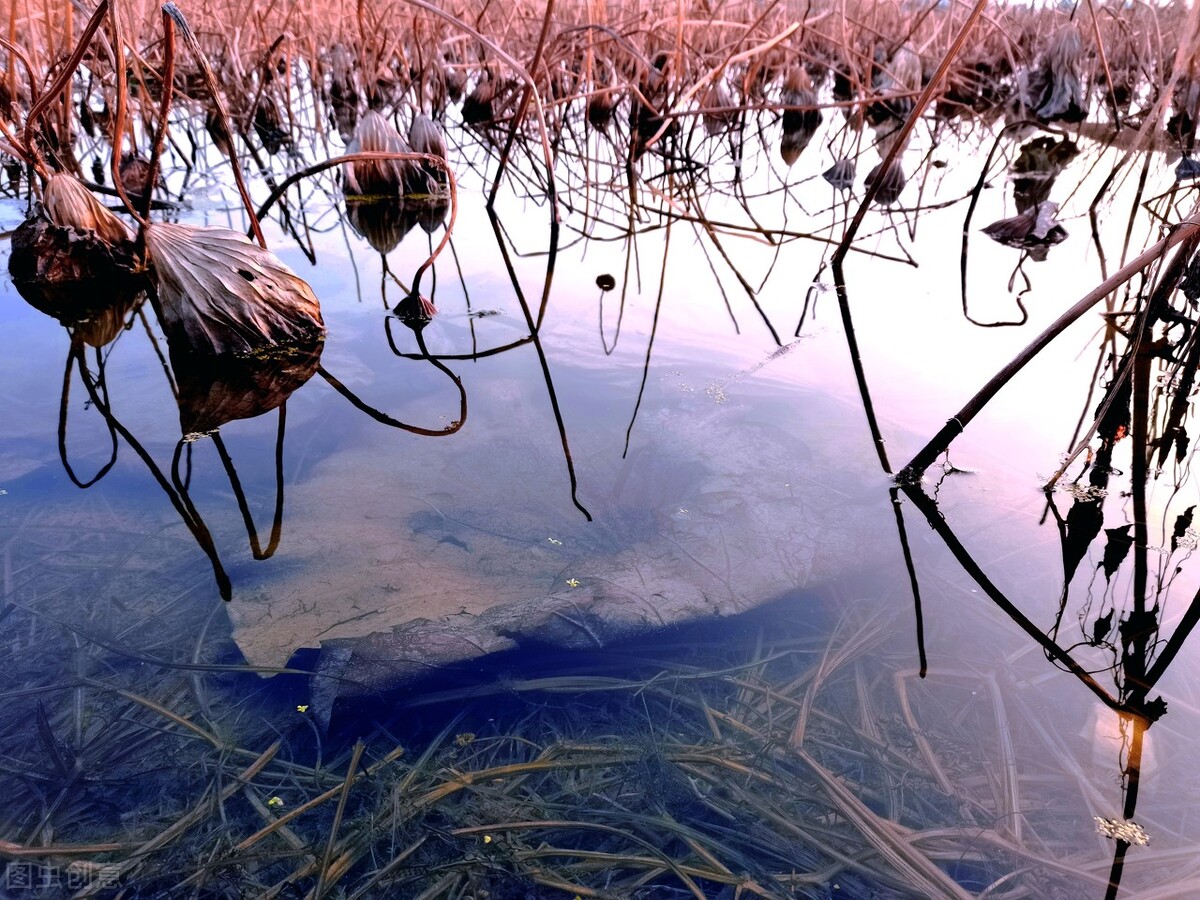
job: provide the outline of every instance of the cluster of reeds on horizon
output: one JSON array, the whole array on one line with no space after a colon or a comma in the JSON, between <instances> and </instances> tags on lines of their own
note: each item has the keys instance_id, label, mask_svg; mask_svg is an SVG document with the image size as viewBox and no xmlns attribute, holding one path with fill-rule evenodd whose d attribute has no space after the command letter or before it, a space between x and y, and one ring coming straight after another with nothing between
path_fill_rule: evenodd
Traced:
<instances>
[{"instance_id":1,"label":"cluster of reeds on horizon","mask_svg":"<svg viewBox=\"0 0 1200 900\"><path fill-rule=\"evenodd\" d=\"M453 106L467 125L535 128L540 117L552 131L571 116L604 130L617 116L627 122L638 153L661 140L680 124L702 116L709 133L730 127L748 111L784 115L782 156L790 164L800 154L820 108L842 110L853 126L903 120L971 13L970 4L870 2L768 5L745 2L679 4L668 16L654 4L580 2L557 4L428 3L297 2L260 5L206 0L184 6L222 86L234 129L247 144L273 153L291 145L302 125L297 110L312 100L329 114L315 120L321 131L331 122L347 141L367 108L400 109L446 121ZM1179 4L1091 4L1068 11L996 3L969 33L936 93L933 108L941 119L993 121L1004 113L1045 121L1079 121L1092 115L1108 126L1149 126L1149 134L1169 120L1183 152L1190 153L1200 112L1200 38L1195 14ZM22 116L73 47L87 4L58 6L45 0L10 0L0 83L0 122L19 129ZM44 138L64 169L81 175L84 167L73 157L79 131L101 130L116 104L117 79L102 52L86 60L75 93L47 113ZM149 135L161 91L163 60L156 2L127 0L116 5L131 49L127 62L132 115ZM218 146L231 153L234 135L224 134L199 72L182 61L174 81L179 102L193 101ZM525 89L536 88L537 102L529 103Z\"/></svg>"}]
</instances>

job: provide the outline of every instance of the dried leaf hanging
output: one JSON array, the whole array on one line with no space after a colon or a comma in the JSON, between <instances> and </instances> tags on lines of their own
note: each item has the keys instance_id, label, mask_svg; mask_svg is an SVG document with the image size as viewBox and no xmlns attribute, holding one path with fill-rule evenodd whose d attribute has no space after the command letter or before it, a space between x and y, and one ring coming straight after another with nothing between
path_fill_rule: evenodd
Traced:
<instances>
[{"instance_id":1,"label":"dried leaf hanging","mask_svg":"<svg viewBox=\"0 0 1200 900\"><path fill-rule=\"evenodd\" d=\"M101 204L74 176L64 173L54 173L48 180L43 192L43 205L47 218L56 226L94 231L100 240L111 245L117 245L130 239L131 233L125 224L113 213Z\"/></svg>"},{"instance_id":2,"label":"dried leaf hanging","mask_svg":"<svg viewBox=\"0 0 1200 900\"><path fill-rule=\"evenodd\" d=\"M188 226L169 223L153 223L145 229L146 246L157 277L157 309L169 340L200 353L245 355L269 353L276 348L311 342L325 335L319 302L308 284L270 253L237 232L222 228Z\"/></svg>"},{"instance_id":3,"label":"dried leaf hanging","mask_svg":"<svg viewBox=\"0 0 1200 900\"><path fill-rule=\"evenodd\" d=\"M736 120L736 113L728 109L735 105L725 84L722 80L717 80L709 88L702 102L704 127L707 134L712 136L725 132Z\"/></svg>"},{"instance_id":4,"label":"dried leaf hanging","mask_svg":"<svg viewBox=\"0 0 1200 900\"><path fill-rule=\"evenodd\" d=\"M115 243L105 242L92 230L54 225L43 216L35 216L23 223L13 233L9 258L9 273L18 292L30 305L70 326L89 321L111 308L127 309L133 300L147 286L144 275L135 264L132 242L125 238Z\"/></svg>"}]
</instances>

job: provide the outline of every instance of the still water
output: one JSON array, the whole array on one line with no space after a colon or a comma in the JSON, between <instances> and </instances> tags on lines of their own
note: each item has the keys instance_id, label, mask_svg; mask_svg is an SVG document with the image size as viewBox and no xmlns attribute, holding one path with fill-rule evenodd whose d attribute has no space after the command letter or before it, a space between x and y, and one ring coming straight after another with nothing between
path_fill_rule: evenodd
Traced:
<instances>
[{"instance_id":1,"label":"still water","mask_svg":"<svg viewBox=\"0 0 1200 900\"><path fill-rule=\"evenodd\" d=\"M276 410L186 440L188 373L167 371L163 336L149 303L128 314L117 339L85 352L88 393L67 331L0 284L0 525L4 587L4 780L16 802L2 836L16 845L141 844L153 822L174 822L282 734L294 764L330 768L338 779L309 786L283 768L256 803L204 820L214 864L199 878L166 854L109 873L137 896L260 896L298 863L221 861L230 845L344 777L351 743L365 735L368 760L388 738L430 749L444 724L453 762L488 734L591 743L637 734L636 775L654 815L715 830L740 862L696 889L715 898L753 881L765 896L1105 896L1116 850L1127 896L1190 897L1197 886L1195 653L1186 645L1155 685L1168 710L1148 731L1100 701L1081 673L1114 694L1112 666L1121 645L1096 623L1124 607L1130 577L1067 511L1094 500L1078 490L1042 493L1089 401L1099 317L1084 317L1009 385L926 476L927 505L896 489L867 426L822 241L769 242L744 224L750 208L773 228L803 232L846 212L828 185L760 161L747 175L747 206L720 191L702 200L713 231L644 210L634 236L568 193L554 243L548 205L502 193L494 225L484 207L484 153L463 149L459 207L451 243L421 287L440 311L415 330L390 311L442 233L438 216L383 255L358 232L332 180L317 180L268 232L275 252L315 288L329 332L318 371ZM958 288L963 206L876 210L847 266L848 298L890 469L899 469L971 394L1101 276L1082 212L1045 262L1025 264L1033 290L1005 287L1019 252L975 238L970 259L971 316L1001 321L1029 309L1025 326L983 329L965 320ZM790 812L718 812L691 762L654 744L677 725L639 691L624 705L574 687L705 673L739 716L740 730L704 705L704 741L754 740L775 774L838 801L796 832ZM354 857L347 889L415 897L452 877L464 897L485 870L495 896L571 895L528 860L538 843L494 842L486 808L452 820L457 841L487 839L451 866L422 842L451 825L428 822ZM1195 535L1176 526L1196 487L1185 481L1151 499L1162 648L1197 587L1185 564ZM242 224L218 179L180 216L190 224ZM672 896L689 880L664 864L664 874L593 896ZM201 371L194 379L200 406L242 396ZM1112 491L1102 525L1118 533L1130 520L1130 499ZM1073 674L1032 636L1048 633L1082 660ZM976 175L949 168L937 196L959 197ZM1002 174L979 205L1004 216ZM674 778L705 803L650 790ZM2 200L4 228L22 220L22 202ZM379 876L407 840L423 848ZM548 795L524 818L556 819ZM300 818L292 851L317 842ZM265 376L257 384L277 402L281 386ZM84 893L115 890L89 875Z\"/></svg>"}]
</instances>

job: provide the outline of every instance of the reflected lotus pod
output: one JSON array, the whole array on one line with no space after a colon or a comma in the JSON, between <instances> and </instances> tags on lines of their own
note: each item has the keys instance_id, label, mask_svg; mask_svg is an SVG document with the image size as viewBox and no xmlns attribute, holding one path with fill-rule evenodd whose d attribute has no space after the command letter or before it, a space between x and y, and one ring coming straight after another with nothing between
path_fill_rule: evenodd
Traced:
<instances>
[{"instance_id":1,"label":"reflected lotus pod","mask_svg":"<svg viewBox=\"0 0 1200 900\"><path fill-rule=\"evenodd\" d=\"M896 202L906 185L907 181L899 161L894 162L884 171L882 162L873 167L866 177L865 184L868 191L878 179L880 185L874 201L888 207Z\"/></svg>"},{"instance_id":2,"label":"reflected lotus pod","mask_svg":"<svg viewBox=\"0 0 1200 900\"><path fill-rule=\"evenodd\" d=\"M70 328L71 332L87 345L98 348L103 347L115 340L126 328L130 313L144 301L145 293L139 290L125 292L114 295L110 304L89 313L72 321L60 318L61 323Z\"/></svg>"},{"instance_id":3,"label":"reflected lotus pod","mask_svg":"<svg viewBox=\"0 0 1200 900\"><path fill-rule=\"evenodd\" d=\"M365 238L374 249L385 256L392 251L421 218L421 208L428 204L406 203L399 199L369 201L347 201L347 220L353 230ZM446 207L442 206L442 215L444 219Z\"/></svg>"},{"instance_id":4,"label":"reflected lotus pod","mask_svg":"<svg viewBox=\"0 0 1200 900\"><path fill-rule=\"evenodd\" d=\"M711 85L702 102L704 126L707 134L711 136L722 133L727 130L736 117L736 113L726 109L734 104L728 89L723 81L718 80Z\"/></svg>"},{"instance_id":5,"label":"reflected lotus pod","mask_svg":"<svg viewBox=\"0 0 1200 900\"><path fill-rule=\"evenodd\" d=\"M318 300L307 283L270 253L237 232L223 228L187 226L170 223L153 223L145 229L146 246L157 278L157 310L169 340L200 353L245 355L268 353L282 345L310 342L325 334Z\"/></svg>"},{"instance_id":6,"label":"reflected lotus pod","mask_svg":"<svg viewBox=\"0 0 1200 900\"><path fill-rule=\"evenodd\" d=\"M822 177L834 188L840 190L848 190L852 188L856 173L856 168L854 160L849 158L844 158L838 160L829 168L822 173Z\"/></svg>"},{"instance_id":7,"label":"reflected lotus pod","mask_svg":"<svg viewBox=\"0 0 1200 900\"><path fill-rule=\"evenodd\" d=\"M1200 162L1189 156L1182 156L1175 169L1175 178L1176 182L1180 182L1200 178Z\"/></svg>"},{"instance_id":8,"label":"reflected lotus pod","mask_svg":"<svg viewBox=\"0 0 1200 900\"><path fill-rule=\"evenodd\" d=\"M1050 201L1044 201L1016 216L995 222L982 229L985 234L1003 245L1030 251L1038 260L1045 259L1045 252L1049 247L1062 242L1067 236L1067 232L1055 219L1059 205Z\"/></svg>"},{"instance_id":9,"label":"reflected lotus pod","mask_svg":"<svg viewBox=\"0 0 1200 900\"><path fill-rule=\"evenodd\" d=\"M100 203L74 176L64 173L56 173L49 178L43 191L43 205L47 218L55 225L66 228L76 228L93 231L101 241L113 245L129 240L131 234L124 222Z\"/></svg>"},{"instance_id":10,"label":"reflected lotus pod","mask_svg":"<svg viewBox=\"0 0 1200 900\"><path fill-rule=\"evenodd\" d=\"M787 165L791 166L810 142L822 120L822 114L817 107L818 99L807 72L800 65L793 65L787 74L781 96L781 103L787 107L808 107L804 109L789 108L784 110L782 120L783 135L781 142L781 156Z\"/></svg>"},{"instance_id":11,"label":"reflected lotus pod","mask_svg":"<svg viewBox=\"0 0 1200 900\"><path fill-rule=\"evenodd\" d=\"M449 202L445 200L433 200L414 204L418 223L427 234L433 234L444 224L449 211Z\"/></svg>"},{"instance_id":12,"label":"reflected lotus pod","mask_svg":"<svg viewBox=\"0 0 1200 900\"><path fill-rule=\"evenodd\" d=\"M343 168L345 192L350 195L371 196L402 196L419 178L420 186L424 187L424 178L419 168L412 160L387 159L360 161L346 164ZM363 152L409 153L411 149L402 135L377 111L371 110L363 116L347 149L349 153Z\"/></svg>"},{"instance_id":13,"label":"reflected lotus pod","mask_svg":"<svg viewBox=\"0 0 1200 900\"><path fill-rule=\"evenodd\" d=\"M432 155L446 162L447 152L445 138L440 127L431 118L419 112L414 118L410 126L408 142L414 152ZM434 164L422 161L420 167L426 175L426 192L431 192L434 184L444 184L446 180L446 173Z\"/></svg>"},{"instance_id":14,"label":"reflected lotus pod","mask_svg":"<svg viewBox=\"0 0 1200 900\"><path fill-rule=\"evenodd\" d=\"M320 339L301 344L293 344L270 356L247 357L219 356L195 352L168 339L170 360L177 386L181 429L184 435L209 433L234 420L251 418L275 409L317 372L324 343Z\"/></svg>"},{"instance_id":15,"label":"reflected lotus pod","mask_svg":"<svg viewBox=\"0 0 1200 900\"><path fill-rule=\"evenodd\" d=\"M120 310L107 319L121 319L146 286L146 277L135 265L132 242L126 238L115 244L105 243L94 231L60 227L39 216L25 221L12 234L9 273L18 292L33 307L56 318L66 326L83 328L87 323L104 318L109 310ZM106 342L103 334L110 329L102 328L84 339L96 346Z\"/></svg>"},{"instance_id":16,"label":"reflected lotus pod","mask_svg":"<svg viewBox=\"0 0 1200 900\"><path fill-rule=\"evenodd\" d=\"M1079 153L1077 144L1065 137L1059 141L1047 136L1039 136L1022 145L1017 159L1011 169L1013 178L1014 198L1018 212L1023 212L1048 199L1055 181L1065 168Z\"/></svg>"}]
</instances>

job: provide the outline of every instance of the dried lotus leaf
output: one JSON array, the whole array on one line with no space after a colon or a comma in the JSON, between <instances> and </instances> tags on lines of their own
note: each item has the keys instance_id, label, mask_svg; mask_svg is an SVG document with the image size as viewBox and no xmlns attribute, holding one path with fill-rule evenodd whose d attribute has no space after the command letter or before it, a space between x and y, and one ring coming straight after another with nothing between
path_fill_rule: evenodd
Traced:
<instances>
[{"instance_id":1,"label":"dried lotus leaf","mask_svg":"<svg viewBox=\"0 0 1200 900\"><path fill-rule=\"evenodd\" d=\"M56 173L49 178L43 192L43 205L47 218L56 226L94 231L101 240L111 245L116 245L131 239L131 233L124 223L113 213L101 204L74 176L64 173Z\"/></svg>"},{"instance_id":2,"label":"dried lotus leaf","mask_svg":"<svg viewBox=\"0 0 1200 900\"><path fill-rule=\"evenodd\" d=\"M19 294L32 306L70 326L92 319L112 308L125 308L146 286L146 276L135 263L132 242L125 240L113 244L105 243L94 231L55 225L43 216L34 216L23 223L12 234L8 271Z\"/></svg>"},{"instance_id":3,"label":"dried lotus leaf","mask_svg":"<svg viewBox=\"0 0 1200 900\"><path fill-rule=\"evenodd\" d=\"M310 286L273 255L233 230L216 227L189 226L163 222L150 224L145 231L146 246L157 277L157 309L169 340L200 353L245 355L269 353L275 348L309 342L323 337L324 329L319 303Z\"/></svg>"}]
</instances>

